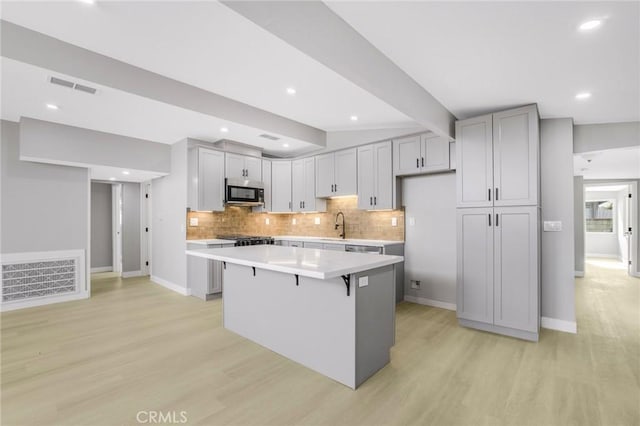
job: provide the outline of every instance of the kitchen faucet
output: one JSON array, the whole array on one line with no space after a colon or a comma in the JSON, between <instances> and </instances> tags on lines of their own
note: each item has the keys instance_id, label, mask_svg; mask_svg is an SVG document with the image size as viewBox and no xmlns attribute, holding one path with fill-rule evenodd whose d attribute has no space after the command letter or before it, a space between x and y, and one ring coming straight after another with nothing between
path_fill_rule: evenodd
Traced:
<instances>
[{"instance_id":1,"label":"kitchen faucet","mask_svg":"<svg viewBox=\"0 0 640 426\"><path fill-rule=\"evenodd\" d=\"M338 235L343 239L345 239L346 234L345 227L345 218L343 212L339 211L336 215L335 223L335 227L336 231L340 226L342 226L342 233ZM342 216L342 224L340 225L338 222L338 217L341 216Z\"/></svg>"}]
</instances>

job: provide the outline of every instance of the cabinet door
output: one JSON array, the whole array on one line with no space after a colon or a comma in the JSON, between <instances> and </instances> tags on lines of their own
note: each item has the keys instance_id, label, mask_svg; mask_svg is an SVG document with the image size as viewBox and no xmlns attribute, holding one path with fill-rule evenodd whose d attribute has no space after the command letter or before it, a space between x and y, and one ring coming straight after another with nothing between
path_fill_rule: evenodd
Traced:
<instances>
[{"instance_id":1,"label":"cabinet door","mask_svg":"<svg viewBox=\"0 0 640 426\"><path fill-rule=\"evenodd\" d=\"M493 255L494 221L492 208L457 209L457 281L457 314L459 318L493 324Z\"/></svg>"},{"instance_id":2,"label":"cabinet door","mask_svg":"<svg viewBox=\"0 0 640 426\"><path fill-rule=\"evenodd\" d=\"M492 138L492 114L471 119L456 122L456 157L457 203L457 207L487 207L493 205L493 161Z\"/></svg>"},{"instance_id":3,"label":"cabinet door","mask_svg":"<svg viewBox=\"0 0 640 426\"><path fill-rule=\"evenodd\" d=\"M494 257L495 261L494 274L494 322L497 325L532 332L538 332L539 312L538 229L538 207L503 207L494 209Z\"/></svg>"},{"instance_id":4,"label":"cabinet door","mask_svg":"<svg viewBox=\"0 0 640 426\"><path fill-rule=\"evenodd\" d=\"M357 204L359 209L364 210L369 210L373 209L373 198L375 191L375 150L374 145L369 145L358 148L357 152L358 198Z\"/></svg>"},{"instance_id":5,"label":"cabinet door","mask_svg":"<svg viewBox=\"0 0 640 426\"><path fill-rule=\"evenodd\" d=\"M449 170L450 169L449 144L449 138L429 133L431 134L422 135L422 149L421 168L423 172L433 172Z\"/></svg>"},{"instance_id":6,"label":"cabinet door","mask_svg":"<svg viewBox=\"0 0 640 426\"><path fill-rule=\"evenodd\" d=\"M308 241L303 243L303 247L306 248L323 249L323 245L322 243L312 242L308 242Z\"/></svg>"},{"instance_id":7,"label":"cabinet door","mask_svg":"<svg viewBox=\"0 0 640 426\"><path fill-rule=\"evenodd\" d=\"M319 155L316 158L316 182L315 191L317 197L329 197L335 195L333 190L335 182L334 157L334 153L327 154Z\"/></svg>"},{"instance_id":8,"label":"cabinet door","mask_svg":"<svg viewBox=\"0 0 640 426\"><path fill-rule=\"evenodd\" d=\"M538 167L539 143L537 110L535 106L530 106L493 114L493 153L495 206L534 205L538 204L538 180L539 172Z\"/></svg>"},{"instance_id":9,"label":"cabinet door","mask_svg":"<svg viewBox=\"0 0 640 426\"><path fill-rule=\"evenodd\" d=\"M335 152L334 173L335 177L334 188L334 195L344 196L357 194L357 150L355 149L344 150Z\"/></svg>"},{"instance_id":10,"label":"cabinet door","mask_svg":"<svg viewBox=\"0 0 640 426\"><path fill-rule=\"evenodd\" d=\"M374 154L375 165L374 169L375 173L374 177L375 181L374 206L375 209L393 209L393 189L394 179L392 168L392 147L391 142L383 142L378 144L374 145Z\"/></svg>"},{"instance_id":11,"label":"cabinet door","mask_svg":"<svg viewBox=\"0 0 640 426\"><path fill-rule=\"evenodd\" d=\"M343 244L323 244L323 249L327 250L340 251L345 251L345 245Z\"/></svg>"},{"instance_id":12,"label":"cabinet door","mask_svg":"<svg viewBox=\"0 0 640 426\"><path fill-rule=\"evenodd\" d=\"M247 156L245 159L245 178L256 181L262 181L262 159L260 158Z\"/></svg>"},{"instance_id":13,"label":"cabinet door","mask_svg":"<svg viewBox=\"0 0 640 426\"><path fill-rule=\"evenodd\" d=\"M230 178L244 178L245 164L245 156L240 155L231 153L225 153L225 177Z\"/></svg>"},{"instance_id":14,"label":"cabinet door","mask_svg":"<svg viewBox=\"0 0 640 426\"><path fill-rule=\"evenodd\" d=\"M198 210L213 211L224 211L224 175L225 155L223 152L202 148L198 148Z\"/></svg>"},{"instance_id":15,"label":"cabinet door","mask_svg":"<svg viewBox=\"0 0 640 426\"><path fill-rule=\"evenodd\" d=\"M262 173L261 180L264 186L264 206L257 207L253 207L253 212L268 212L272 211L272 179L271 160L262 160Z\"/></svg>"},{"instance_id":16,"label":"cabinet door","mask_svg":"<svg viewBox=\"0 0 640 426\"><path fill-rule=\"evenodd\" d=\"M311 157L302 160L303 164L304 178L303 199L303 206L302 211L316 211L316 198L315 191L316 187L315 182L315 158Z\"/></svg>"},{"instance_id":17,"label":"cabinet door","mask_svg":"<svg viewBox=\"0 0 640 426\"><path fill-rule=\"evenodd\" d=\"M398 175L415 174L420 172L421 142L421 138L420 135L399 139L393 141L394 151L394 174Z\"/></svg>"},{"instance_id":18,"label":"cabinet door","mask_svg":"<svg viewBox=\"0 0 640 426\"><path fill-rule=\"evenodd\" d=\"M303 202L306 194L305 187L305 160L296 160L292 162L292 180L291 184L292 192L292 211L298 212L303 210Z\"/></svg>"},{"instance_id":19,"label":"cabinet door","mask_svg":"<svg viewBox=\"0 0 640 426\"><path fill-rule=\"evenodd\" d=\"M271 174L272 178L271 191L271 212L290 212L292 207L292 170L291 161L271 161Z\"/></svg>"}]
</instances>

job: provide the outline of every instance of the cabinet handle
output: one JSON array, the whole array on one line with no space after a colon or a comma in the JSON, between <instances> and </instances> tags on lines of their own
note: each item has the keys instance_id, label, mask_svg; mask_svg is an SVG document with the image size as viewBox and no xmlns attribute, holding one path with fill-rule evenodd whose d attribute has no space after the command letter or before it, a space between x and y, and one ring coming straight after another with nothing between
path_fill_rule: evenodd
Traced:
<instances>
[{"instance_id":1,"label":"cabinet handle","mask_svg":"<svg viewBox=\"0 0 640 426\"><path fill-rule=\"evenodd\" d=\"M337 184L334 184L334 192L337 192Z\"/></svg>"},{"instance_id":2,"label":"cabinet handle","mask_svg":"<svg viewBox=\"0 0 640 426\"><path fill-rule=\"evenodd\" d=\"M496 225L494 226L498 227L499 225L499 214L496 214L496 223L495 221Z\"/></svg>"},{"instance_id":3,"label":"cabinet handle","mask_svg":"<svg viewBox=\"0 0 640 426\"><path fill-rule=\"evenodd\" d=\"M331 188L330 192L333 192L333 184L331 184Z\"/></svg>"},{"instance_id":4,"label":"cabinet handle","mask_svg":"<svg viewBox=\"0 0 640 426\"><path fill-rule=\"evenodd\" d=\"M421 161L422 159L422 166L423 168L425 164L424 163L424 157L422 157Z\"/></svg>"},{"instance_id":5,"label":"cabinet handle","mask_svg":"<svg viewBox=\"0 0 640 426\"><path fill-rule=\"evenodd\" d=\"M491 201L491 188L489 188L488 191L488 201Z\"/></svg>"},{"instance_id":6,"label":"cabinet handle","mask_svg":"<svg viewBox=\"0 0 640 426\"><path fill-rule=\"evenodd\" d=\"M491 224L491 219L492 215L490 214L488 214L488 221L489 227L493 226Z\"/></svg>"},{"instance_id":7,"label":"cabinet handle","mask_svg":"<svg viewBox=\"0 0 640 426\"><path fill-rule=\"evenodd\" d=\"M498 193L499 189L497 188L495 188L495 196L496 202L499 198L499 191Z\"/></svg>"},{"instance_id":8,"label":"cabinet handle","mask_svg":"<svg viewBox=\"0 0 640 426\"><path fill-rule=\"evenodd\" d=\"M300 201L299 204L299 208L302 208L302 201Z\"/></svg>"},{"instance_id":9,"label":"cabinet handle","mask_svg":"<svg viewBox=\"0 0 640 426\"><path fill-rule=\"evenodd\" d=\"M289 210L293 209L292 208L292 203L293 202L289 201Z\"/></svg>"},{"instance_id":10,"label":"cabinet handle","mask_svg":"<svg viewBox=\"0 0 640 426\"><path fill-rule=\"evenodd\" d=\"M416 168L417 168L421 167L419 165L419 158L416 158Z\"/></svg>"},{"instance_id":11,"label":"cabinet handle","mask_svg":"<svg viewBox=\"0 0 640 426\"><path fill-rule=\"evenodd\" d=\"M373 205L373 197L370 197L370 206Z\"/></svg>"},{"instance_id":12,"label":"cabinet handle","mask_svg":"<svg viewBox=\"0 0 640 426\"><path fill-rule=\"evenodd\" d=\"M378 197L374 196L374 205L377 205L377 198Z\"/></svg>"},{"instance_id":13,"label":"cabinet handle","mask_svg":"<svg viewBox=\"0 0 640 426\"><path fill-rule=\"evenodd\" d=\"M306 202L304 200L302 203L303 208L307 207L306 206Z\"/></svg>"}]
</instances>

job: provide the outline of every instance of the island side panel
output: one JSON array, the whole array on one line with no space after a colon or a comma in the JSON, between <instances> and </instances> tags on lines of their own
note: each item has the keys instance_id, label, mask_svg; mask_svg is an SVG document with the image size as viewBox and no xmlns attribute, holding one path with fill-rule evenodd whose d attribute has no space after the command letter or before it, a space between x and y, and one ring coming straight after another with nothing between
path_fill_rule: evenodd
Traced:
<instances>
[{"instance_id":1,"label":"island side panel","mask_svg":"<svg viewBox=\"0 0 640 426\"><path fill-rule=\"evenodd\" d=\"M350 387L355 389L355 295L347 296L346 287L341 278L321 280L301 276L297 287L294 275L256 268L255 277L251 267L227 263L224 276L223 316L224 327L271 350Z\"/></svg>"},{"instance_id":2,"label":"island side panel","mask_svg":"<svg viewBox=\"0 0 640 426\"><path fill-rule=\"evenodd\" d=\"M354 274L355 280L354 287L356 298L356 386L358 386L390 362L390 350L395 341L395 298L396 294L394 266L386 266ZM362 277L366 277L368 285L360 287Z\"/></svg>"}]
</instances>

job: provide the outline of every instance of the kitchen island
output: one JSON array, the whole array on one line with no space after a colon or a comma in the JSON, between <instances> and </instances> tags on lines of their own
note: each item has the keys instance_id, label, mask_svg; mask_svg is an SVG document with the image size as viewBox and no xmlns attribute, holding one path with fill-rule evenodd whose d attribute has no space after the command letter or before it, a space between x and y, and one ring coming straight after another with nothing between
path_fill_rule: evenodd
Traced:
<instances>
[{"instance_id":1,"label":"kitchen island","mask_svg":"<svg viewBox=\"0 0 640 426\"><path fill-rule=\"evenodd\" d=\"M390 350L395 340L395 282L394 265L403 261L403 257L339 252L326 250L268 245L210 249L187 250L187 255L222 261L224 266L223 313L224 327L269 349L354 389L389 362Z\"/></svg>"}]
</instances>

